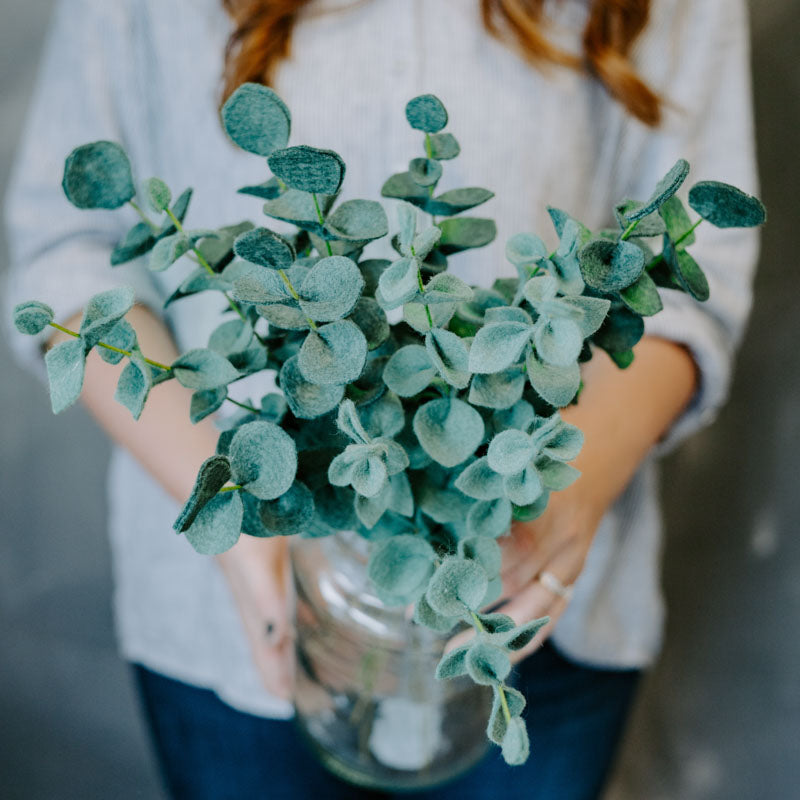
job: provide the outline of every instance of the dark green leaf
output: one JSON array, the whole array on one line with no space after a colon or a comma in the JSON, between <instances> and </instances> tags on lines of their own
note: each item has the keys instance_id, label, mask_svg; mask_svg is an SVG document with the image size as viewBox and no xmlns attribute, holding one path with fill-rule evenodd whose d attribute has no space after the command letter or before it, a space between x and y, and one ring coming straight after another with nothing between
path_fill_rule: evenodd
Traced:
<instances>
[{"instance_id":1,"label":"dark green leaf","mask_svg":"<svg viewBox=\"0 0 800 800\"><path fill-rule=\"evenodd\" d=\"M185 532L192 524L200 510L210 501L229 480L231 475L230 463L225 455L216 455L209 458L201 465L191 494L173 525L174 530L180 533Z\"/></svg>"},{"instance_id":2,"label":"dark green leaf","mask_svg":"<svg viewBox=\"0 0 800 800\"><path fill-rule=\"evenodd\" d=\"M411 127L430 134L438 132L447 125L448 117L447 112L441 101L435 96L431 94L425 94L416 97L409 101L405 110L406 117Z\"/></svg>"},{"instance_id":3,"label":"dark green leaf","mask_svg":"<svg viewBox=\"0 0 800 800\"><path fill-rule=\"evenodd\" d=\"M617 242L601 239L596 239L589 242L579 250L578 255L582 275L587 285L604 292L619 291L635 282L644 270L645 260L642 250L633 243L626 241Z\"/></svg>"},{"instance_id":4,"label":"dark green leaf","mask_svg":"<svg viewBox=\"0 0 800 800\"><path fill-rule=\"evenodd\" d=\"M325 227L334 238L357 242L366 242L385 236L388 232L388 223L385 212L380 203L368 200L356 199L343 202L337 206L325 222Z\"/></svg>"},{"instance_id":5,"label":"dark green leaf","mask_svg":"<svg viewBox=\"0 0 800 800\"><path fill-rule=\"evenodd\" d=\"M291 267L296 257L294 249L289 241L283 237L265 228L254 228L238 236L234 242L233 249L237 256L251 263L277 270L281 269L285 270Z\"/></svg>"},{"instance_id":6,"label":"dark green leaf","mask_svg":"<svg viewBox=\"0 0 800 800\"><path fill-rule=\"evenodd\" d=\"M760 200L743 192L732 185L715 181L705 181L695 184L689 191L689 205L702 217L717 227L723 228L736 227L753 227L763 224L766 220L766 210Z\"/></svg>"},{"instance_id":7,"label":"dark green leaf","mask_svg":"<svg viewBox=\"0 0 800 800\"><path fill-rule=\"evenodd\" d=\"M260 84L246 83L238 87L224 105L221 112L223 124L228 135L239 147L249 152L266 157L276 150L285 147L289 139L291 118L288 108L273 90Z\"/></svg>"},{"instance_id":8,"label":"dark green leaf","mask_svg":"<svg viewBox=\"0 0 800 800\"><path fill-rule=\"evenodd\" d=\"M438 247L443 254L447 255L468 249L482 247L488 244L494 240L497 232L495 222L490 219L466 217L458 217L444 220L437 223L442 232Z\"/></svg>"},{"instance_id":9,"label":"dark green leaf","mask_svg":"<svg viewBox=\"0 0 800 800\"><path fill-rule=\"evenodd\" d=\"M268 163L274 174L290 188L311 193L333 195L338 194L345 172L345 164L339 155L331 150L320 149L304 145L299 145L275 151L268 158Z\"/></svg>"},{"instance_id":10,"label":"dark green leaf","mask_svg":"<svg viewBox=\"0 0 800 800\"><path fill-rule=\"evenodd\" d=\"M98 141L75 148L66 159L62 185L68 200L79 209L116 209L123 205L134 197L135 191L129 160L123 149L117 143L106 141Z\"/></svg>"},{"instance_id":11,"label":"dark green leaf","mask_svg":"<svg viewBox=\"0 0 800 800\"><path fill-rule=\"evenodd\" d=\"M276 499L289 490L294 481L297 469L297 454L294 442L290 436L274 423L263 421L248 422L238 428L230 444L229 451L233 480L259 499L266 500Z\"/></svg>"},{"instance_id":12,"label":"dark green leaf","mask_svg":"<svg viewBox=\"0 0 800 800\"><path fill-rule=\"evenodd\" d=\"M449 133L435 133L429 135L428 141L430 150L431 157L440 160L449 160L457 157L460 152L460 148L459 144L453 135Z\"/></svg>"},{"instance_id":13,"label":"dark green leaf","mask_svg":"<svg viewBox=\"0 0 800 800\"><path fill-rule=\"evenodd\" d=\"M188 388L196 390L212 389L226 385L237 378L240 374L225 357L208 348L196 348L188 351L179 357L172 365L174 374L179 383Z\"/></svg>"},{"instance_id":14,"label":"dark green leaf","mask_svg":"<svg viewBox=\"0 0 800 800\"><path fill-rule=\"evenodd\" d=\"M41 302L34 300L21 303L15 306L13 310L13 320L15 327L20 333L28 335L36 335L45 329L54 319L54 313L51 307Z\"/></svg>"},{"instance_id":15,"label":"dark green leaf","mask_svg":"<svg viewBox=\"0 0 800 800\"><path fill-rule=\"evenodd\" d=\"M626 211L626 220L631 221L642 219L658 209L662 204L675 194L685 180L689 172L689 164L685 159L680 159L658 183L652 195L646 202Z\"/></svg>"}]
</instances>

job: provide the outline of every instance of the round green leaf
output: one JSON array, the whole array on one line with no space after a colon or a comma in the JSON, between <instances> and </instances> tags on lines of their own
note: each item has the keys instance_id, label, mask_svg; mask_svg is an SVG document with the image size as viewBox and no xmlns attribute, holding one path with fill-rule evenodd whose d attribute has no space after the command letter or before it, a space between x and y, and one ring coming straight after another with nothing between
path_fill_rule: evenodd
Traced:
<instances>
[{"instance_id":1,"label":"round green leaf","mask_svg":"<svg viewBox=\"0 0 800 800\"><path fill-rule=\"evenodd\" d=\"M413 158L409 164L409 173L413 181L423 187L433 186L441 178L442 172L442 166L438 161L427 158Z\"/></svg>"},{"instance_id":2,"label":"round green leaf","mask_svg":"<svg viewBox=\"0 0 800 800\"><path fill-rule=\"evenodd\" d=\"M341 385L320 385L309 382L303 376L297 364L298 356L293 356L283 363L280 373L280 384L292 413L296 417L303 419L313 419L327 413L335 408L341 401L344 396L345 387Z\"/></svg>"},{"instance_id":3,"label":"round green leaf","mask_svg":"<svg viewBox=\"0 0 800 800\"><path fill-rule=\"evenodd\" d=\"M275 499L258 503L259 515L264 528L269 532L276 535L291 535L303 533L313 517L315 508L313 495L303 483L295 481L286 493Z\"/></svg>"},{"instance_id":4,"label":"round green leaf","mask_svg":"<svg viewBox=\"0 0 800 800\"><path fill-rule=\"evenodd\" d=\"M429 543L422 537L405 534L401 534L375 544L370 554L368 569L368 575L383 596L393 598L400 604L412 602L423 594L434 568L435 552Z\"/></svg>"},{"instance_id":5,"label":"round green leaf","mask_svg":"<svg viewBox=\"0 0 800 800\"><path fill-rule=\"evenodd\" d=\"M325 221L326 230L338 239L357 242L366 242L385 236L388 232L388 221L384 210L380 203L371 200L353 199L339 204Z\"/></svg>"},{"instance_id":6,"label":"round green leaf","mask_svg":"<svg viewBox=\"0 0 800 800\"><path fill-rule=\"evenodd\" d=\"M244 424L237 429L231 441L228 454L232 469L232 479L258 498L264 500L273 500L284 494L293 484L297 469L297 454L294 441L284 430L270 422L257 421Z\"/></svg>"},{"instance_id":7,"label":"round green leaf","mask_svg":"<svg viewBox=\"0 0 800 800\"><path fill-rule=\"evenodd\" d=\"M177 359L172 365L173 373L180 384L188 388L199 390L213 389L227 384L241 375L226 358L212 350L205 348L197 348L186 352Z\"/></svg>"},{"instance_id":8,"label":"round green leaf","mask_svg":"<svg viewBox=\"0 0 800 800\"><path fill-rule=\"evenodd\" d=\"M343 384L354 381L360 376L366 362L367 342L361 330L350 320L339 320L310 331L298 354L298 365L301 372L308 381L322 385Z\"/></svg>"},{"instance_id":9,"label":"round green leaf","mask_svg":"<svg viewBox=\"0 0 800 800\"><path fill-rule=\"evenodd\" d=\"M484 433L484 424L481 415L468 404L455 398L444 398L431 401L420 407L413 418L413 428L421 445L427 454L441 465L448 467L454 467L467 459L481 443Z\"/></svg>"},{"instance_id":10,"label":"round green leaf","mask_svg":"<svg viewBox=\"0 0 800 800\"><path fill-rule=\"evenodd\" d=\"M494 437L488 448L487 454L489 467L494 471L502 475L512 475L521 472L531 461L535 454L536 450L530 436L521 430L511 429L500 433Z\"/></svg>"},{"instance_id":11,"label":"round green leaf","mask_svg":"<svg viewBox=\"0 0 800 800\"><path fill-rule=\"evenodd\" d=\"M191 494L173 525L174 530L179 533L184 532L191 526L202 507L208 503L230 479L231 473L230 463L225 455L214 455L209 458L201 465Z\"/></svg>"},{"instance_id":12,"label":"round green leaf","mask_svg":"<svg viewBox=\"0 0 800 800\"><path fill-rule=\"evenodd\" d=\"M486 642L475 641L467 652L465 664L468 672L473 681L482 685L495 685L502 682L508 675L512 667L507 653L502 649Z\"/></svg>"},{"instance_id":13,"label":"round green leaf","mask_svg":"<svg viewBox=\"0 0 800 800\"><path fill-rule=\"evenodd\" d=\"M546 246L540 237L531 234L521 233L512 237L507 241L505 254L508 260L517 267L536 264L548 257L548 251Z\"/></svg>"},{"instance_id":14,"label":"round green leaf","mask_svg":"<svg viewBox=\"0 0 800 800\"><path fill-rule=\"evenodd\" d=\"M311 268L298 289L300 296L300 307L308 317L316 321L327 322L336 320L348 315L353 309L359 298L365 282L359 269L351 259L343 256L330 256L319 261Z\"/></svg>"},{"instance_id":15,"label":"round green leaf","mask_svg":"<svg viewBox=\"0 0 800 800\"><path fill-rule=\"evenodd\" d=\"M446 126L448 119L447 111L441 101L435 96L431 94L424 94L416 97L409 101L405 110L406 117L412 128L429 133L437 133Z\"/></svg>"},{"instance_id":16,"label":"round green leaf","mask_svg":"<svg viewBox=\"0 0 800 800\"><path fill-rule=\"evenodd\" d=\"M296 257L294 249L290 242L283 237L263 227L247 231L236 238L233 245L233 250L238 257L255 264L274 269L287 269L291 267Z\"/></svg>"},{"instance_id":17,"label":"round green leaf","mask_svg":"<svg viewBox=\"0 0 800 800\"><path fill-rule=\"evenodd\" d=\"M627 241L614 241L598 239L589 242L579 250L578 255L582 275L587 285L604 292L618 291L634 283L643 272L645 264L645 258L641 249L636 245Z\"/></svg>"},{"instance_id":18,"label":"round green leaf","mask_svg":"<svg viewBox=\"0 0 800 800\"><path fill-rule=\"evenodd\" d=\"M460 152L460 145L454 136L449 133L438 133L429 135L430 156L438 160L449 160L457 157Z\"/></svg>"},{"instance_id":19,"label":"round green leaf","mask_svg":"<svg viewBox=\"0 0 800 800\"><path fill-rule=\"evenodd\" d=\"M51 307L39 301L26 301L15 306L13 310L13 321L16 328L20 333L30 335L36 335L46 328L54 319L54 313Z\"/></svg>"},{"instance_id":20,"label":"round green leaf","mask_svg":"<svg viewBox=\"0 0 800 800\"><path fill-rule=\"evenodd\" d=\"M449 384L457 388L462 389L468 385L471 375L468 369L468 349L463 339L450 331L443 329L432 329L425 335L425 345L428 356L442 378Z\"/></svg>"},{"instance_id":21,"label":"round green leaf","mask_svg":"<svg viewBox=\"0 0 800 800\"><path fill-rule=\"evenodd\" d=\"M689 205L702 217L718 228L741 227L751 227L763 224L766 220L766 210L761 201L731 185L715 181L704 181L696 184L690 189L688 199Z\"/></svg>"},{"instance_id":22,"label":"round green leaf","mask_svg":"<svg viewBox=\"0 0 800 800\"><path fill-rule=\"evenodd\" d=\"M156 177L152 177L145 181L144 189L150 207L156 212L161 213L168 207L171 201L171 193L169 188L164 181Z\"/></svg>"},{"instance_id":23,"label":"round green leaf","mask_svg":"<svg viewBox=\"0 0 800 800\"><path fill-rule=\"evenodd\" d=\"M349 319L356 324L365 336L369 350L375 350L389 338L391 332L386 314L372 297L363 296L358 299L354 308L350 314Z\"/></svg>"},{"instance_id":24,"label":"round green leaf","mask_svg":"<svg viewBox=\"0 0 800 800\"><path fill-rule=\"evenodd\" d=\"M535 327L533 339L537 354L542 361L557 366L567 366L576 361L582 349L583 343L583 336L577 323L570 319L561 318L547 319L542 317Z\"/></svg>"},{"instance_id":25,"label":"round green leaf","mask_svg":"<svg viewBox=\"0 0 800 800\"><path fill-rule=\"evenodd\" d=\"M273 173L290 188L310 193L333 195L338 194L345 172L345 163L335 151L315 148L305 145L300 145L274 151L268 158L268 164Z\"/></svg>"},{"instance_id":26,"label":"round green leaf","mask_svg":"<svg viewBox=\"0 0 800 800\"><path fill-rule=\"evenodd\" d=\"M475 561L455 556L447 556L443 560L431 579L426 592L426 598L431 608L438 613L447 616L462 615L469 610L477 610L485 597L488 586L488 577L482 566Z\"/></svg>"},{"instance_id":27,"label":"round green leaf","mask_svg":"<svg viewBox=\"0 0 800 800\"><path fill-rule=\"evenodd\" d=\"M118 208L133 198L135 191L129 160L121 146L113 142L105 141L98 141L75 148L66 159L62 185L65 194L71 203L80 209L114 209Z\"/></svg>"},{"instance_id":28,"label":"round green leaf","mask_svg":"<svg viewBox=\"0 0 800 800\"><path fill-rule=\"evenodd\" d=\"M506 763L512 766L521 765L527 761L529 754L529 741L527 731L524 720L519 717L513 717L508 724L507 729L502 740L502 754Z\"/></svg>"},{"instance_id":29,"label":"round green leaf","mask_svg":"<svg viewBox=\"0 0 800 800\"><path fill-rule=\"evenodd\" d=\"M417 394L427 387L437 373L425 348L420 345L408 345L399 349L391 356L384 369L383 380L391 390L401 397L410 397Z\"/></svg>"},{"instance_id":30,"label":"round green leaf","mask_svg":"<svg viewBox=\"0 0 800 800\"><path fill-rule=\"evenodd\" d=\"M239 540L244 514L244 506L238 492L232 491L217 495L202 507L191 526L186 531L185 536L196 551L204 555L217 555L229 549Z\"/></svg>"},{"instance_id":31,"label":"round green leaf","mask_svg":"<svg viewBox=\"0 0 800 800\"><path fill-rule=\"evenodd\" d=\"M221 114L224 127L231 140L246 151L267 157L274 151L285 146L289 139L291 119L288 108L273 90L263 85L252 83L246 83L238 87L223 106Z\"/></svg>"}]
</instances>

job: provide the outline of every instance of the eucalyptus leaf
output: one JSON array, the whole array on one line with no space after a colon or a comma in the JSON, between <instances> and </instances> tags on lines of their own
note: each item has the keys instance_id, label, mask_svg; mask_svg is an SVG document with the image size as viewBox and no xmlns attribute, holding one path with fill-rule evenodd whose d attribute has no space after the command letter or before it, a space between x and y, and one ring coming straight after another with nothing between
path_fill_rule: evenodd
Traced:
<instances>
[{"instance_id":1,"label":"eucalyptus leaf","mask_svg":"<svg viewBox=\"0 0 800 800\"><path fill-rule=\"evenodd\" d=\"M269 87L253 83L244 83L236 89L223 106L221 115L224 127L231 140L244 150L267 158L274 151L285 146L289 139L291 120L289 110L277 94Z\"/></svg>"},{"instance_id":2,"label":"eucalyptus leaf","mask_svg":"<svg viewBox=\"0 0 800 800\"><path fill-rule=\"evenodd\" d=\"M688 199L689 205L704 219L719 228L742 227L753 227L763 224L766 220L766 211L760 200L731 185L715 181L704 181L696 184L690 189Z\"/></svg>"},{"instance_id":3,"label":"eucalyptus leaf","mask_svg":"<svg viewBox=\"0 0 800 800\"><path fill-rule=\"evenodd\" d=\"M345 174L345 163L335 151L316 148L305 145L300 145L273 151L268 157L268 164L273 173L290 188L311 193L334 195L338 193Z\"/></svg>"},{"instance_id":4,"label":"eucalyptus leaf","mask_svg":"<svg viewBox=\"0 0 800 800\"><path fill-rule=\"evenodd\" d=\"M98 141L75 148L66 159L62 183L63 190L68 200L77 207L83 209L116 209L131 200L135 194L135 188L127 155L119 144L108 141Z\"/></svg>"},{"instance_id":5,"label":"eucalyptus leaf","mask_svg":"<svg viewBox=\"0 0 800 800\"><path fill-rule=\"evenodd\" d=\"M241 532L244 510L242 499L237 492L228 492L217 495L201 508L194 521L185 533L187 539L197 552L206 555L217 555L230 549L238 540Z\"/></svg>"},{"instance_id":6,"label":"eucalyptus leaf","mask_svg":"<svg viewBox=\"0 0 800 800\"><path fill-rule=\"evenodd\" d=\"M434 159L426 158L413 158L409 164L409 174L413 181L421 186L427 187L435 185L442 175L442 168L440 163Z\"/></svg>"},{"instance_id":7,"label":"eucalyptus leaf","mask_svg":"<svg viewBox=\"0 0 800 800\"><path fill-rule=\"evenodd\" d=\"M233 250L238 257L260 266L278 270L285 270L292 266L296 257L294 249L288 240L264 227L250 229L237 237L233 245Z\"/></svg>"},{"instance_id":8,"label":"eucalyptus leaf","mask_svg":"<svg viewBox=\"0 0 800 800\"><path fill-rule=\"evenodd\" d=\"M135 299L135 291L130 287L117 287L97 294L90 298L82 318L79 331L86 349L93 347L109 333L132 307Z\"/></svg>"},{"instance_id":9,"label":"eucalyptus leaf","mask_svg":"<svg viewBox=\"0 0 800 800\"><path fill-rule=\"evenodd\" d=\"M188 388L198 390L213 389L227 384L239 377L239 373L225 357L208 348L197 348L186 352L177 359L172 365L172 370L179 383Z\"/></svg>"},{"instance_id":10,"label":"eucalyptus leaf","mask_svg":"<svg viewBox=\"0 0 800 800\"><path fill-rule=\"evenodd\" d=\"M623 241L616 242L603 239L596 239L589 242L579 250L578 255L582 277L588 285L603 292L618 291L634 283L644 270L645 262L641 249L631 242Z\"/></svg>"},{"instance_id":11,"label":"eucalyptus leaf","mask_svg":"<svg viewBox=\"0 0 800 800\"><path fill-rule=\"evenodd\" d=\"M22 334L35 335L44 330L54 319L54 313L52 308L44 303L35 300L24 302L16 305L13 310L13 320L15 328Z\"/></svg>"},{"instance_id":12,"label":"eucalyptus leaf","mask_svg":"<svg viewBox=\"0 0 800 800\"><path fill-rule=\"evenodd\" d=\"M443 254L447 255L469 249L483 247L495 239L497 231L495 222L490 219L467 217L456 217L443 220L437 223L442 232L439 242L439 249Z\"/></svg>"},{"instance_id":13,"label":"eucalyptus leaf","mask_svg":"<svg viewBox=\"0 0 800 800\"><path fill-rule=\"evenodd\" d=\"M356 264L349 258L341 256L332 256L320 260L309 270L298 290L300 295L300 307L307 316L318 322L330 322L348 315L354 308L364 286L364 279Z\"/></svg>"},{"instance_id":14,"label":"eucalyptus leaf","mask_svg":"<svg viewBox=\"0 0 800 800\"><path fill-rule=\"evenodd\" d=\"M134 420L138 420L143 410L147 397L152 386L152 376L151 369L139 352L134 351L119 377L114 398L131 411Z\"/></svg>"},{"instance_id":15,"label":"eucalyptus leaf","mask_svg":"<svg viewBox=\"0 0 800 800\"><path fill-rule=\"evenodd\" d=\"M411 397L422 391L436 375L436 370L425 347L414 344L403 347L392 355L387 363L383 373L383 379L387 386L398 395L402 397Z\"/></svg>"},{"instance_id":16,"label":"eucalyptus leaf","mask_svg":"<svg viewBox=\"0 0 800 800\"><path fill-rule=\"evenodd\" d=\"M365 364L367 352L367 342L361 330L350 320L339 320L310 331L298 354L298 365L301 372L308 381L322 385L341 384L356 380L360 376Z\"/></svg>"},{"instance_id":17,"label":"eucalyptus leaf","mask_svg":"<svg viewBox=\"0 0 800 800\"><path fill-rule=\"evenodd\" d=\"M443 329L433 329L426 334L425 339L426 351L430 360L442 378L449 384L457 388L464 388L468 385L471 376L468 369L468 363L469 353L464 341L454 333Z\"/></svg>"},{"instance_id":18,"label":"eucalyptus leaf","mask_svg":"<svg viewBox=\"0 0 800 800\"><path fill-rule=\"evenodd\" d=\"M146 197L151 208L158 213L162 213L170 204L172 199L170 190L164 181L156 177L152 177L145 181L144 188Z\"/></svg>"},{"instance_id":19,"label":"eucalyptus leaf","mask_svg":"<svg viewBox=\"0 0 800 800\"><path fill-rule=\"evenodd\" d=\"M429 456L445 467L453 467L465 461L475 450L482 441L484 432L484 423L479 413L465 402L455 398L432 400L419 408L413 417L413 429L422 447Z\"/></svg>"},{"instance_id":20,"label":"eucalyptus leaf","mask_svg":"<svg viewBox=\"0 0 800 800\"><path fill-rule=\"evenodd\" d=\"M481 205L493 197L494 193L487 189L476 187L465 188L449 190L429 200L425 205L425 212L435 216L451 216Z\"/></svg>"},{"instance_id":21,"label":"eucalyptus leaf","mask_svg":"<svg viewBox=\"0 0 800 800\"><path fill-rule=\"evenodd\" d=\"M431 157L440 160L449 160L457 157L460 152L460 145L452 134L448 133L434 133L429 135L428 142Z\"/></svg>"},{"instance_id":22,"label":"eucalyptus leaf","mask_svg":"<svg viewBox=\"0 0 800 800\"><path fill-rule=\"evenodd\" d=\"M480 564L471 560L454 556L447 556L442 561L431 578L425 593L428 604L436 612L444 616L462 616L472 610L477 610L485 595L488 584L487 574Z\"/></svg>"},{"instance_id":23,"label":"eucalyptus leaf","mask_svg":"<svg viewBox=\"0 0 800 800\"><path fill-rule=\"evenodd\" d=\"M125 236L114 248L110 257L111 266L117 266L130 261L147 253L156 244L156 239L150 226L144 222L139 222L129 229Z\"/></svg>"},{"instance_id":24,"label":"eucalyptus leaf","mask_svg":"<svg viewBox=\"0 0 800 800\"><path fill-rule=\"evenodd\" d=\"M643 219L656 210L666 201L675 194L687 177L689 170L689 163L684 159L679 159L669 171L657 184L650 198L644 203L636 207L626 210L625 216L628 221L634 221Z\"/></svg>"},{"instance_id":25,"label":"eucalyptus leaf","mask_svg":"<svg viewBox=\"0 0 800 800\"><path fill-rule=\"evenodd\" d=\"M219 491L229 480L231 475L230 461L223 455L215 455L205 460L200 468L191 494L173 525L175 531L181 533L186 531L192 524L200 511Z\"/></svg>"},{"instance_id":26,"label":"eucalyptus leaf","mask_svg":"<svg viewBox=\"0 0 800 800\"><path fill-rule=\"evenodd\" d=\"M232 479L258 498L264 500L274 500L289 490L294 481L297 469L297 454L294 442L290 436L274 423L263 421L253 421L245 424L238 428L231 441L228 453L232 469Z\"/></svg>"},{"instance_id":27,"label":"eucalyptus leaf","mask_svg":"<svg viewBox=\"0 0 800 800\"><path fill-rule=\"evenodd\" d=\"M368 575L383 596L392 598L399 605L414 601L422 595L434 570L435 552L429 543L420 537L408 535L398 535L377 544L371 549L368 567Z\"/></svg>"},{"instance_id":28,"label":"eucalyptus leaf","mask_svg":"<svg viewBox=\"0 0 800 800\"><path fill-rule=\"evenodd\" d=\"M414 98L407 103L405 110L406 117L412 128L431 134L437 133L446 126L448 119L447 111L441 101L435 96L431 94L424 94Z\"/></svg>"},{"instance_id":29,"label":"eucalyptus leaf","mask_svg":"<svg viewBox=\"0 0 800 800\"><path fill-rule=\"evenodd\" d=\"M295 481L287 491L279 497L273 500L263 500L259 505L259 515L263 526L270 534L283 536L303 533L313 517L315 509L314 498L309 489L301 482Z\"/></svg>"},{"instance_id":30,"label":"eucalyptus leaf","mask_svg":"<svg viewBox=\"0 0 800 800\"><path fill-rule=\"evenodd\" d=\"M365 242L380 238L386 235L388 231L388 223L385 211L379 202L359 199L352 199L338 205L325 221L325 226L328 232L336 238L350 241Z\"/></svg>"},{"instance_id":31,"label":"eucalyptus leaf","mask_svg":"<svg viewBox=\"0 0 800 800\"><path fill-rule=\"evenodd\" d=\"M57 415L76 402L80 395L82 389L84 377L86 352L83 341L79 339L71 339L53 347L44 355L48 378L52 411Z\"/></svg>"},{"instance_id":32,"label":"eucalyptus leaf","mask_svg":"<svg viewBox=\"0 0 800 800\"><path fill-rule=\"evenodd\" d=\"M312 383L305 379L298 366L298 356L293 356L285 361L280 371L280 384L293 415L300 419L311 419L322 416L337 407L344 396L345 386L340 384L322 385Z\"/></svg>"}]
</instances>

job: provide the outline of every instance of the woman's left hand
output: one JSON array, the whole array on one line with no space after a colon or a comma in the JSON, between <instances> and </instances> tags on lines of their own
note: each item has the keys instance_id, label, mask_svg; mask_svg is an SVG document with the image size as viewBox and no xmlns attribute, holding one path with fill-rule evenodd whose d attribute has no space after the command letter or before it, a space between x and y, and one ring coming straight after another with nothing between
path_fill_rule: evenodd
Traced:
<instances>
[{"instance_id":1,"label":"woman's left hand","mask_svg":"<svg viewBox=\"0 0 800 800\"><path fill-rule=\"evenodd\" d=\"M581 572L603 512L580 496L580 480L570 488L552 495L547 509L541 517L531 522L514 522L509 534L499 540L503 556L501 572L504 604L497 611L509 615L518 624L549 615L550 621L524 649L510 653L513 662L519 661L540 646L568 605L571 587Z\"/></svg>"},{"instance_id":2,"label":"woman's left hand","mask_svg":"<svg viewBox=\"0 0 800 800\"><path fill-rule=\"evenodd\" d=\"M584 387L579 403L561 410L561 418L584 431L584 445L574 464L583 474L566 490L552 493L546 510L539 519L526 523L514 523L509 535L501 538L503 597L505 601L497 610L508 615L519 625L546 615L552 619L525 648L512 654L513 660L519 660L540 646L568 605L569 599L560 593L560 585L569 588L581 573L596 531L605 513L626 486L646 455L689 401L696 385L696 371L691 356L682 346L661 339L644 337L636 347L636 359L626 370L619 370L602 351L582 368ZM448 649L462 643L472 633L461 633L448 643Z\"/></svg>"}]
</instances>

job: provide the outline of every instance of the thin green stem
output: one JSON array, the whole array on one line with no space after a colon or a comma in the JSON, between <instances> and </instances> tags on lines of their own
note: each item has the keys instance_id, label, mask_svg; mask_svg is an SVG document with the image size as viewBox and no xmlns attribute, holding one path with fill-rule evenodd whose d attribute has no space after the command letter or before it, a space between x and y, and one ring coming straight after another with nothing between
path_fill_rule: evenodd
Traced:
<instances>
[{"instance_id":1,"label":"thin green stem","mask_svg":"<svg viewBox=\"0 0 800 800\"><path fill-rule=\"evenodd\" d=\"M320 207L316 193L312 192L312 196L318 220L320 226L324 226L325 220ZM325 243L328 256L332 256L332 251L330 243L326 238Z\"/></svg>"},{"instance_id":2,"label":"thin green stem","mask_svg":"<svg viewBox=\"0 0 800 800\"><path fill-rule=\"evenodd\" d=\"M252 406L249 405L236 400L228 396L226 399L229 402L237 406L254 414L259 415L260 411Z\"/></svg>"},{"instance_id":3,"label":"thin green stem","mask_svg":"<svg viewBox=\"0 0 800 800\"><path fill-rule=\"evenodd\" d=\"M216 278L217 274L213 269L200 250L193 244L191 249L201 266L211 275ZM222 292L233 311L239 316L242 321L247 322L247 318L237 303L230 297L226 291ZM170 209L167 207L166 212L176 228L178 232L183 233L185 232L181 223Z\"/></svg>"},{"instance_id":4,"label":"thin green stem","mask_svg":"<svg viewBox=\"0 0 800 800\"><path fill-rule=\"evenodd\" d=\"M232 485L230 486L225 486L220 489L218 493L222 493L227 492L239 490L244 487L241 485Z\"/></svg>"},{"instance_id":5,"label":"thin green stem","mask_svg":"<svg viewBox=\"0 0 800 800\"><path fill-rule=\"evenodd\" d=\"M419 290L421 294L425 294L425 287L422 279L421 270L419 266L419 262L417 259L417 274ZM424 305L429 326L432 330L434 326L431 313L428 304ZM413 257L416 259L416 254L412 244L410 245L410 251Z\"/></svg>"},{"instance_id":6,"label":"thin green stem","mask_svg":"<svg viewBox=\"0 0 800 800\"><path fill-rule=\"evenodd\" d=\"M625 229L620 237L620 241L626 240L636 228L641 220L637 219L629 223L629 224Z\"/></svg>"},{"instance_id":7,"label":"thin green stem","mask_svg":"<svg viewBox=\"0 0 800 800\"><path fill-rule=\"evenodd\" d=\"M288 276L283 269L279 269L278 272L288 289L292 297L298 302L300 298L295 288L292 284ZM311 328L313 330L317 330L316 322L309 317L306 316L306 320Z\"/></svg>"},{"instance_id":8,"label":"thin green stem","mask_svg":"<svg viewBox=\"0 0 800 800\"><path fill-rule=\"evenodd\" d=\"M701 216L693 225L682 234L673 242L673 246L676 247L686 240L703 221ZM664 260L663 253L657 256L647 265L646 270L650 271L653 269Z\"/></svg>"},{"instance_id":9,"label":"thin green stem","mask_svg":"<svg viewBox=\"0 0 800 800\"><path fill-rule=\"evenodd\" d=\"M150 219L136 202L131 199L128 201L130 206L135 210L142 220L142 221L146 223L154 234L160 233L160 229L158 225Z\"/></svg>"},{"instance_id":10,"label":"thin green stem","mask_svg":"<svg viewBox=\"0 0 800 800\"><path fill-rule=\"evenodd\" d=\"M96 345L108 350L116 352L128 357L132 357L132 352L108 344L101 341ZM76 338L80 338L80 333L71 330L54 322L49 322L50 326L60 331ZM143 357L143 359L147 364L166 371L171 371L172 368L159 362Z\"/></svg>"}]
</instances>

